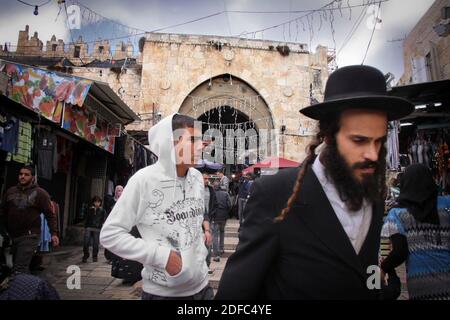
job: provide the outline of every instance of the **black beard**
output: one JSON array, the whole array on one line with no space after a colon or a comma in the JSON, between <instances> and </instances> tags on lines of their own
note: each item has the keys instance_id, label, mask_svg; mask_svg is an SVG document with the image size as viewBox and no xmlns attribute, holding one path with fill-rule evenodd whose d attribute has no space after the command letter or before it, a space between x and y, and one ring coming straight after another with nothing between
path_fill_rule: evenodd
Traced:
<instances>
[{"instance_id":1,"label":"black beard","mask_svg":"<svg viewBox=\"0 0 450 320\"><path fill-rule=\"evenodd\" d=\"M386 160L385 162L386 149L384 144L380 150L379 161L376 162L368 161L361 163L356 163L351 169L339 152L335 143L326 146L320 156L320 159L325 168L325 173L328 179L332 181L341 199L346 205L349 210L354 211L360 210L363 204L364 198L372 204L382 198L383 187L385 179L385 174ZM354 176L353 171L356 168L376 168L373 174L364 175L362 180L360 181Z\"/></svg>"}]
</instances>

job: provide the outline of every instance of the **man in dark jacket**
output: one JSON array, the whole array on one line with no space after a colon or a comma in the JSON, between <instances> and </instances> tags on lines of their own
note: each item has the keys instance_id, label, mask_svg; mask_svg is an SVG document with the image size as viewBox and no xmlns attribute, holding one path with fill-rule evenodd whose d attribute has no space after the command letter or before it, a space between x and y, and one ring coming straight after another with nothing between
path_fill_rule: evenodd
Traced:
<instances>
[{"instance_id":1,"label":"man in dark jacket","mask_svg":"<svg viewBox=\"0 0 450 320\"><path fill-rule=\"evenodd\" d=\"M203 173L203 177L205 189L204 195L205 207L203 227L205 234L206 240L205 244L208 250L208 254L206 258L206 262L209 269L211 259L211 252L212 236L211 225L210 223L214 218L217 207L216 193L213 188L209 183L209 176L207 173ZM211 270L209 270L210 275L211 274Z\"/></svg>"},{"instance_id":2,"label":"man in dark jacket","mask_svg":"<svg viewBox=\"0 0 450 320\"><path fill-rule=\"evenodd\" d=\"M94 196L92 200L93 205L88 211L85 222L85 233L83 250L84 254L82 261L86 263L89 256L89 249L91 240L93 244L93 262L97 262L98 257L99 243L99 234L106 217L106 211L101 207L102 201L99 196Z\"/></svg>"},{"instance_id":3,"label":"man in dark jacket","mask_svg":"<svg viewBox=\"0 0 450 320\"><path fill-rule=\"evenodd\" d=\"M213 247L214 261L219 262L220 258L224 251L224 240L225 228L226 222L229 217L230 212L231 208L231 200L229 195L226 189L221 189L221 183L217 181L214 185L215 192L217 201L217 206L214 217L212 218L211 225L212 230L213 234Z\"/></svg>"},{"instance_id":4,"label":"man in dark jacket","mask_svg":"<svg viewBox=\"0 0 450 320\"><path fill-rule=\"evenodd\" d=\"M303 114L319 121L319 132L309 149L309 153L301 167L281 170L277 175L259 179L255 182L245 209L246 218L243 224L236 252L229 258L220 282L216 299L379 299L381 286L376 282L381 228L384 208L382 196L385 185L386 155L385 145L388 121L403 118L414 110L414 106L404 99L387 96L384 74L372 67L359 65L340 68L330 75L326 86L324 102L302 109ZM323 148L318 156L314 155L316 148L323 143Z\"/></svg>"},{"instance_id":5,"label":"man in dark jacket","mask_svg":"<svg viewBox=\"0 0 450 320\"><path fill-rule=\"evenodd\" d=\"M252 176L249 172L248 174L246 174L239 188L238 197L238 213L240 225L242 225L242 224L244 220L244 211L246 203L247 203L248 197L250 194L251 189L253 182Z\"/></svg>"},{"instance_id":6,"label":"man in dark jacket","mask_svg":"<svg viewBox=\"0 0 450 320\"><path fill-rule=\"evenodd\" d=\"M227 176L225 176L223 171L219 171L217 174L220 180L219 181L220 189L225 191L228 192L229 192L229 186L230 182Z\"/></svg>"},{"instance_id":7,"label":"man in dark jacket","mask_svg":"<svg viewBox=\"0 0 450 320\"><path fill-rule=\"evenodd\" d=\"M38 186L35 182L35 172L33 167L29 166L23 166L19 172L19 181L18 185L8 189L2 202L0 209L0 231L2 230L3 236L9 236L12 240L12 248L14 264L13 271L15 272L30 273L29 266L32 258L40 243L41 223L40 215L43 213L47 219L52 237L52 242L53 246L59 246L59 239L57 235L57 224L56 217L53 213L50 197L46 191Z\"/></svg>"}]
</instances>

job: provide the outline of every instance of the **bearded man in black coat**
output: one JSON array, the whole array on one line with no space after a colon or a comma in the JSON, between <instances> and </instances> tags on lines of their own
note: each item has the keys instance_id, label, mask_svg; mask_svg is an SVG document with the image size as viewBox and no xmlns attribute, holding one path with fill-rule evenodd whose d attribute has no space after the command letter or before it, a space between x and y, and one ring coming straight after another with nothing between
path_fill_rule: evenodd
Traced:
<instances>
[{"instance_id":1,"label":"bearded man in black coat","mask_svg":"<svg viewBox=\"0 0 450 320\"><path fill-rule=\"evenodd\" d=\"M242 226L237 250L228 260L218 288L216 299L379 299L381 286L373 279L378 262L381 226L384 209L383 194L385 187L387 122L405 117L413 111L414 107L409 101L388 95L383 74L373 67L359 65L341 68L330 75L325 89L324 102L302 109L300 113L319 121L319 131L309 148L307 157L300 167L282 170L274 176L264 177L255 182L245 210L246 219ZM316 155L318 145L321 151Z\"/></svg>"}]
</instances>

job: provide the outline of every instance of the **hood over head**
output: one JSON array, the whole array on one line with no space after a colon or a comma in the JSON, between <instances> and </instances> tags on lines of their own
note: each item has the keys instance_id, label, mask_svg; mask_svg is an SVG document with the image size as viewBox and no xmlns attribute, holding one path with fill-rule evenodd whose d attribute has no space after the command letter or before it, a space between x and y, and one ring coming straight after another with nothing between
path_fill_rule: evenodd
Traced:
<instances>
[{"instance_id":1,"label":"hood over head","mask_svg":"<svg viewBox=\"0 0 450 320\"><path fill-rule=\"evenodd\" d=\"M176 161L174 143L173 139L172 120L175 114L171 114L163 119L149 130L148 134L149 148L158 158L156 165L160 166L165 174L171 177L176 177Z\"/></svg>"}]
</instances>

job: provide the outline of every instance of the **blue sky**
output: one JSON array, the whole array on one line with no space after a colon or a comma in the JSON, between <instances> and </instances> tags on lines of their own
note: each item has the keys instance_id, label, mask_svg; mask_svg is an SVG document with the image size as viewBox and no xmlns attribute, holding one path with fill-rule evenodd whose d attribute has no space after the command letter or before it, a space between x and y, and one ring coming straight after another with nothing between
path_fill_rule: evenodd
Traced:
<instances>
[{"instance_id":1,"label":"blue sky","mask_svg":"<svg viewBox=\"0 0 450 320\"><path fill-rule=\"evenodd\" d=\"M292 20L305 14L291 11L318 9L331 1L329 0L193 0L186 1L176 0L131 0L127 1L111 0L77 0L82 4L86 5L97 13L126 25L149 31L220 12L224 10L237 11L288 11L284 13L234 13L222 14L198 22L175 28L167 29L161 32L236 36L246 32L251 32ZM403 72L403 63L402 42L393 40L400 39L407 35L434 1L430 0L390 0L381 4L381 20L380 29L375 30L372 42L365 63L379 68L384 72L393 72L398 80ZM17 42L18 30L23 29L26 24L30 24L30 33L37 31L41 40L45 42L54 34L70 43L71 37L65 23L67 18L62 11L58 16L59 8L56 0L40 8L38 17L33 15L33 7L24 5L15 0L3 0L0 15L0 43L11 42L14 46ZM338 53L338 66L361 64L373 29L369 25L371 12L363 12L362 22L344 48ZM306 18L284 26L256 34L257 38L273 40L310 43L310 36ZM128 35L123 29L112 23L90 23L94 19L88 15L82 20L82 30L71 34L75 38L81 33L88 42L99 38L107 38ZM333 11L336 48L340 48L362 11L361 7L350 10L342 9L342 18L339 10ZM327 15L327 22L316 13L312 21L314 36L311 42L311 49L314 50L318 44L334 47L330 25L331 15ZM341 0L342 6L362 4L368 0ZM47 0L24 0L31 4L42 4ZM124 40L136 41L140 36L133 36ZM305 24L305 33L301 21ZM252 38L253 34L247 36Z\"/></svg>"}]
</instances>

